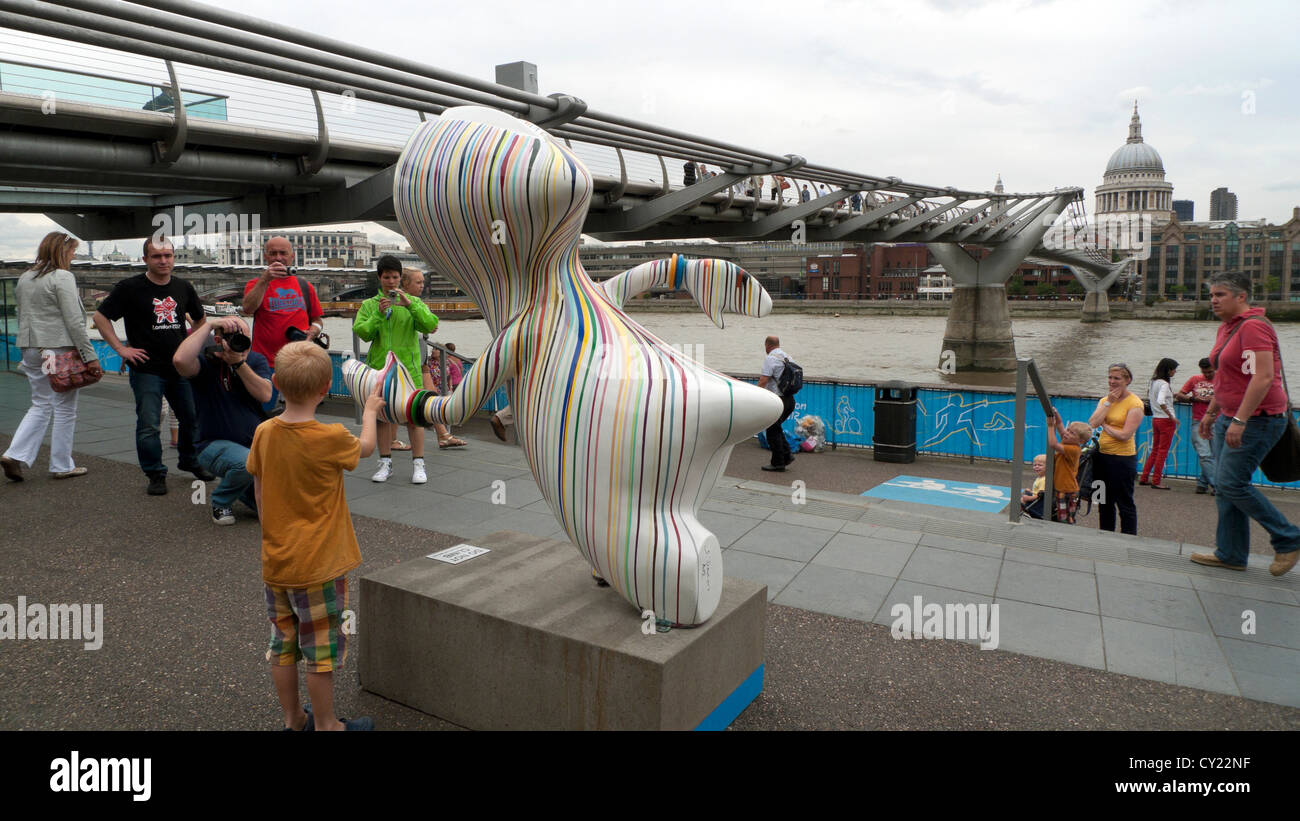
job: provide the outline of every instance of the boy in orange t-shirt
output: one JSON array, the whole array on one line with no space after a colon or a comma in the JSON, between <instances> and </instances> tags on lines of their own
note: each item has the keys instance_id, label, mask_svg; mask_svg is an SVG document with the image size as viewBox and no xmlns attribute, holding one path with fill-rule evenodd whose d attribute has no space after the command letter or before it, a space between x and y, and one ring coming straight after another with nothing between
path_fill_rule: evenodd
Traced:
<instances>
[{"instance_id":1,"label":"boy in orange t-shirt","mask_svg":"<svg viewBox=\"0 0 1300 821\"><path fill-rule=\"evenodd\" d=\"M273 661L272 676L284 715L286 730L373 730L372 718L340 719L334 715L332 672L342 667L346 656L346 639L340 624L347 605L346 573L361 565L361 558L345 497L342 472L355 469L360 459L369 456L376 447L378 412L383 406L378 383L366 402L360 439L351 435L342 424L325 425L315 419L315 408L329 391L333 367L326 352L310 341L286 344L277 354L273 381L287 403L284 413L257 426L247 460L247 471L254 476L256 499L262 526L262 570L272 634L267 658ZM300 706L297 661L307 658L306 686L315 713Z\"/></svg>"},{"instance_id":2,"label":"boy in orange t-shirt","mask_svg":"<svg viewBox=\"0 0 1300 821\"><path fill-rule=\"evenodd\" d=\"M1055 452L1053 478L1054 501L1052 517L1054 521L1075 524L1075 516L1079 499L1079 488L1077 475L1082 445L1090 439L1093 431L1085 422L1073 422L1067 427L1054 407L1052 423L1048 427L1048 446ZM1060 441L1056 440L1059 432Z\"/></svg>"}]
</instances>

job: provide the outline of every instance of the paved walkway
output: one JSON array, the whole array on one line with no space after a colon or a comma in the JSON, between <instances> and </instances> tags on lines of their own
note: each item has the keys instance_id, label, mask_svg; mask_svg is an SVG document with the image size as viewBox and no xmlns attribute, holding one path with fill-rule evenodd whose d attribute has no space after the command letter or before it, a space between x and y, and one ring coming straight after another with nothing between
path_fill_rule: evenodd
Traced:
<instances>
[{"instance_id":1,"label":"paved walkway","mask_svg":"<svg viewBox=\"0 0 1300 821\"><path fill-rule=\"evenodd\" d=\"M1034 522L1012 525L999 516L817 491L796 503L788 487L724 475L701 516L723 545L725 573L768 584L770 602L887 627L892 605L921 596L926 604L999 604L1000 654L1007 652L1300 708L1300 576L1270 577L1267 555L1255 555L1247 572L1218 571L1193 565L1185 557L1200 546ZM437 467L424 487L409 485L409 457L398 454L394 479L384 486L370 482L368 464L346 479L351 512L473 540L503 528L563 539L517 448L478 438L469 449L436 452ZM133 411L125 381L106 381L82 396L76 450L134 466ZM27 406L26 381L0 374L0 430L11 435Z\"/></svg>"}]
</instances>

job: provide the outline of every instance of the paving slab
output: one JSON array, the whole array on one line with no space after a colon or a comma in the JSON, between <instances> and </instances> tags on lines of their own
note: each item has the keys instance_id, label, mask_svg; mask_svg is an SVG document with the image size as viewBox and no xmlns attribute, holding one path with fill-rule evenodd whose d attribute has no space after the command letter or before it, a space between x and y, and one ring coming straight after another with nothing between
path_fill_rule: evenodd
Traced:
<instances>
[{"instance_id":1,"label":"paving slab","mask_svg":"<svg viewBox=\"0 0 1300 821\"><path fill-rule=\"evenodd\" d=\"M802 562L746 552L733 548L723 550L723 576L732 575L767 585L768 590L767 595L768 601L772 601L784 588L805 567Z\"/></svg>"},{"instance_id":2,"label":"paving slab","mask_svg":"<svg viewBox=\"0 0 1300 821\"><path fill-rule=\"evenodd\" d=\"M702 510L699 515L700 522L717 536L720 547L724 548L729 547L740 538L762 524L760 520L717 512Z\"/></svg>"},{"instance_id":3,"label":"paving slab","mask_svg":"<svg viewBox=\"0 0 1300 821\"><path fill-rule=\"evenodd\" d=\"M838 532L813 559L812 564L883 576L895 579L903 570L914 549L912 545L903 543Z\"/></svg>"},{"instance_id":4,"label":"paving slab","mask_svg":"<svg viewBox=\"0 0 1300 821\"><path fill-rule=\"evenodd\" d=\"M960 538L928 532L923 532L919 545L940 548L998 559L1002 558L1004 547L1000 544L991 544L987 542L966 538Z\"/></svg>"},{"instance_id":5,"label":"paving slab","mask_svg":"<svg viewBox=\"0 0 1300 821\"><path fill-rule=\"evenodd\" d=\"M1097 579L1100 606L1102 615L1169 627L1207 633L1211 632L1210 625L1195 591L1189 586L1185 588L1136 580L1112 575L1104 575L1099 572Z\"/></svg>"},{"instance_id":6,"label":"paving slab","mask_svg":"<svg viewBox=\"0 0 1300 821\"><path fill-rule=\"evenodd\" d=\"M919 583L991 596L995 591L1001 560L988 557L931 547L918 546L914 550L899 578Z\"/></svg>"},{"instance_id":7,"label":"paving slab","mask_svg":"<svg viewBox=\"0 0 1300 821\"><path fill-rule=\"evenodd\" d=\"M843 520L799 512L790 512L783 510L778 510L773 512L767 517L766 522L772 522L835 532L840 530L846 522Z\"/></svg>"},{"instance_id":8,"label":"paving slab","mask_svg":"<svg viewBox=\"0 0 1300 821\"><path fill-rule=\"evenodd\" d=\"M918 544L923 534L918 530L911 530L888 526L876 525L863 522L846 522L839 532L846 534L863 536L873 540L892 541L913 546Z\"/></svg>"},{"instance_id":9,"label":"paving slab","mask_svg":"<svg viewBox=\"0 0 1300 821\"><path fill-rule=\"evenodd\" d=\"M1196 590L1240 596L1245 598L1290 605L1300 605L1300 598L1292 591L1282 587L1273 587L1257 584L1232 582L1221 578L1191 575L1191 582Z\"/></svg>"},{"instance_id":10,"label":"paving slab","mask_svg":"<svg viewBox=\"0 0 1300 821\"><path fill-rule=\"evenodd\" d=\"M1192 585L1189 576L1185 573L1135 566L1107 561L1098 561L1095 566L1095 570L1098 575L1110 576L1163 585L1180 587L1191 589Z\"/></svg>"},{"instance_id":11,"label":"paving slab","mask_svg":"<svg viewBox=\"0 0 1300 821\"><path fill-rule=\"evenodd\" d=\"M1003 563L996 590L996 596L999 601L1008 599L1094 614L1099 612L1095 575L1090 573L1036 564L1009 561Z\"/></svg>"},{"instance_id":12,"label":"paving slab","mask_svg":"<svg viewBox=\"0 0 1300 821\"><path fill-rule=\"evenodd\" d=\"M891 627L895 620L893 613L895 605L905 604L909 610L914 607L915 597L920 596L923 605L936 604L942 607L950 604L963 606L968 605L993 604L993 597L903 579L899 579L892 587L873 619L874 623Z\"/></svg>"},{"instance_id":13,"label":"paving slab","mask_svg":"<svg viewBox=\"0 0 1300 821\"><path fill-rule=\"evenodd\" d=\"M765 521L737 540L731 547L751 553L764 555L807 563L818 553L834 534L830 531L813 529L774 522Z\"/></svg>"},{"instance_id":14,"label":"paving slab","mask_svg":"<svg viewBox=\"0 0 1300 821\"><path fill-rule=\"evenodd\" d=\"M466 499L493 504L499 504L511 508L522 509L539 501L545 504L544 497L531 475L526 477L518 477L494 480L489 486L460 495ZM502 484L496 485L499 480Z\"/></svg>"},{"instance_id":15,"label":"paving slab","mask_svg":"<svg viewBox=\"0 0 1300 821\"><path fill-rule=\"evenodd\" d=\"M1300 607L1201 590L1199 596L1215 634L1221 637L1300 650Z\"/></svg>"},{"instance_id":16,"label":"paving slab","mask_svg":"<svg viewBox=\"0 0 1300 821\"><path fill-rule=\"evenodd\" d=\"M1300 651L1270 647L1238 639L1220 638L1220 644L1231 666L1242 696L1263 701L1267 701L1300 708Z\"/></svg>"},{"instance_id":17,"label":"paving slab","mask_svg":"<svg viewBox=\"0 0 1300 821\"><path fill-rule=\"evenodd\" d=\"M1212 636L1132 621L1103 617L1107 671L1235 695L1239 692L1226 659Z\"/></svg>"},{"instance_id":18,"label":"paving slab","mask_svg":"<svg viewBox=\"0 0 1300 821\"><path fill-rule=\"evenodd\" d=\"M1004 560L1008 561L1041 565L1090 573L1094 573L1094 564L1091 560L1042 551L1012 547L1006 547L1003 556Z\"/></svg>"},{"instance_id":19,"label":"paving slab","mask_svg":"<svg viewBox=\"0 0 1300 821\"><path fill-rule=\"evenodd\" d=\"M866 621L871 619L894 584L894 578L810 563L773 599L776 603Z\"/></svg>"},{"instance_id":20,"label":"paving slab","mask_svg":"<svg viewBox=\"0 0 1300 821\"><path fill-rule=\"evenodd\" d=\"M1035 604L999 599L1000 649L1105 670L1105 654L1100 619L1095 615Z\"/></svg>"}]
</instances>

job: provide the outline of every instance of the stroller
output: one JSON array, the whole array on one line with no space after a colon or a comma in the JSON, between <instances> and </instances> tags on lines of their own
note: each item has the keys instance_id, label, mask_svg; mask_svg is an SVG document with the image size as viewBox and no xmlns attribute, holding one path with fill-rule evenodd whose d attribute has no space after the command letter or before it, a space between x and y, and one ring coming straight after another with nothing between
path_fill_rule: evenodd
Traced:
<instances>
[{"instance_id":1,"label":"stroller","mask_svg":"<svg viewBox=\"0 0 1300 821\"><path fill-rule=\"evenodd\" d=\"M1081 447L1079 461L1076 476L1079 488L1078 495L1078 507L1075 513L1075 519L1090 514L1092 506L1093 459L1099 445L1099 434L1095 432L1092 438ZM1040 520L1044 518L1044 495L1041 491L1034 499L1021 505L1021 515ZM1085 501L1088 507L1084 511ZM1056 514L1053 510L1053 521Z\"/></svg>"}]
</instances>

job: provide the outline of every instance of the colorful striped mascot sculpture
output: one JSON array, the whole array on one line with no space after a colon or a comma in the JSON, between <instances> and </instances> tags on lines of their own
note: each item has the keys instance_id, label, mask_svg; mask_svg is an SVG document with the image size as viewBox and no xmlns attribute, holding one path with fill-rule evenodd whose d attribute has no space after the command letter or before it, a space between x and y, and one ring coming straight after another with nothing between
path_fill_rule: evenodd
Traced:
<instances>
[{"instance_id":1,"label":"colorful striped mascot sculpture","mask_svg":"<svg viewBox=\"0 0 1300 821\"><path fill-rule=\"evenodd\" d=\"M620 309L625 299L653 287L686 288L719 326L724 309L757 317L769 313L772 301L756 280L729 261L673 258L640 265L598 286L579 263L580 232L592 193L592 176L573 152L534 125L493 109L461 106L417 127L395 167L394 202L402 232L433 269L455 280L478 305L495 337L452 394L441 398L416 391L399 397L394 413L421 423L463 424L503 384L515 415L518 437L543 497L594 572L642 612L681 626L701 624L715 611L722 590L722 563L718 540L697 519L698 508L714 488L734 445L774 422L783 408L777 395L720 374L677 352L633 321ZM356 393L370 385L364 364L345 363Z\"/></svg>"}]
</instances>

